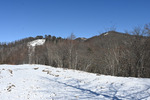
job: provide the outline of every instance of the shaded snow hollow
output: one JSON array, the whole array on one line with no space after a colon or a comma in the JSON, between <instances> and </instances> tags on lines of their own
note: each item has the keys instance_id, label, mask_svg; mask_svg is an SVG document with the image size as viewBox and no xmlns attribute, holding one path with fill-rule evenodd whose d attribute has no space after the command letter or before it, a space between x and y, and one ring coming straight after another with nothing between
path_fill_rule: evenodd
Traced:
<instances>
[{"instance_id":1,"label":"shaded snow hollow","mask_svg":"<svg viewBox=\"0 0 150 100\"><path fill-rule=\"evenodd\" d=\"M0 100L78 100L76 99L83 100L136 100L140 100L138 99L146 100L150 100L150 79L148 78L133 78L119 77L100 75L85 72L73 70L58 68L54 68L49 66L41 65L0 65Z\"/></svg>"},{"instance_id":2,"label":"shaded snow hollow","mask_svg":"<svg viewBox=\"0 0 150 100\"><path fill-rule=\"evenodd\" d=\"M36 47L34 46L43 45L44 44L46 40L44 39L39 39L32 41L27 44L29 46Z\"/></svg>"}]
</instances>

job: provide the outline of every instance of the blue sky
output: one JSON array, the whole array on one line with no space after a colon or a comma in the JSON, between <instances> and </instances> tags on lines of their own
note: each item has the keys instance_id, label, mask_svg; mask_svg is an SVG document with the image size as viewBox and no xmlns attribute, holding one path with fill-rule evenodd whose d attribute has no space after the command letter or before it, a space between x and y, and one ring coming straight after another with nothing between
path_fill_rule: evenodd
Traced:
<instances>
[{"instance_id":1,"label":"blue sky","mask_svg":"<svg viewBox=\"0 0 150 100\"><path fill-rule=\"evenodd\" d=\"M84 37L88 38L93 36L95 35L99 35L99 32L104 32L110 27L114 25L116 26L117 31L124 32L124 30L129 30L133 28L135 26L141 26L147 23L150 23L150 8L149 3L150 5L150 0L0 0L0 42L8 42L20 39L31 36L43 35L47 34L48 35L53 35L59 37L59 36L63 37L67 37L72 33L73 33L78 37Z\"/></svg>"}]
</instances>

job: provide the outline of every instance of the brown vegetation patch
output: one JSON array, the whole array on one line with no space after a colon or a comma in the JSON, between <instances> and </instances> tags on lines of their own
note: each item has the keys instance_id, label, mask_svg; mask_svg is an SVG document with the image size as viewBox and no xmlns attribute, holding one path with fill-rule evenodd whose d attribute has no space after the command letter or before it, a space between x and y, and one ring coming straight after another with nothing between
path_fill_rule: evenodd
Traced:
<instances>
[{"instance_id":1,"label":"brown vegetation patch","mask_svg":"<svg viewBox=\"0 0 150 100\"><path fill-rule=\"evenodd\" d=\"M59 77L59 75L55 75L55 77Z\"/></svg>"},{"instance_id":2,"label":"brown vegetation patch","mask_svg":"<svg viewBox=\"0 0 150 100\"><path fill-rule=\"evenodd\" d=\"M13 71L9 69L8 70L12 75L13 73Z\"/></svg>"},{"instance_id":3,"label":"brown vegetation patch","mask_svg":"<svg viewBox=\"0 0 150 100\"><path fill-rule=\"evenodd\" d=\"M52 72L48 70L42 70L42 72L47 72L45 73L50 74Z\"/></svg>"},{"instance_id":4,"label":"brown vegetation patch","mask_svg":"<svg viewBox=\"0 0 150 100\"><path fill-rule=\"evenodd\" d=\"M12 85L8 87L7 90L9 92L11 92L12 88L16 86L14 85Z\"/></svg>"},{"instance_id":5,"label":"brown vegetation patch","mask_svg":"<svg viewBox=\"0 0 150 100\"><path fill-rule=\"evenodd\" d=\"M36 67L38 68L34 68L34 70L38 70L40 68Z\"/></svg>"}]
</instances>

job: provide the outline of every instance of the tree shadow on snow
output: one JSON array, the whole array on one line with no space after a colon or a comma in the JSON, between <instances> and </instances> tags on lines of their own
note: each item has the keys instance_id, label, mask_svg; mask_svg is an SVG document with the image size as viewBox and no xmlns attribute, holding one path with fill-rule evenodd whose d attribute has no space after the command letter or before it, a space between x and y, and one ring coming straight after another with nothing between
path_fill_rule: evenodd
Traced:
<instances>
[{"instance_id":1,"label":"tree shadow on snow","mask_svg":"<svg viewBox=\"0 0 150 100\"><path fill-rule=\"evenodd\" d=\"M149 97L150 97L150 93L149 95L146 95L143 97L138 98L134 97L134 95L143 93L149 89L150 89L150 87L149 87L146 89L141 91L135 92L137 93L128 94L124 96L121 96L117 95L118 91L120 87L118 86L113 85L115 84L110 84L107 88L109 89L106 91L100 91L100 90L96 92L89 89L81 88L85 86L80 86L79 82L76 80L75 79L67 80L67 82L62 82L58 81L58 79L57 78L51 79L46 77L42 77L40 78L49 82L54 82L55 83L61 85L65 87L73 88L74 89L66 92L71 92L73 97L73 93L78 94L79 94L78 97L79 95L79 99L101 99L101 100L105 98L107 99L114 100L132 99L133 100L141 99L145 99ZM43 90L38 92L44 92L48 93L52 91L50 90ZM75 81L73 85L70 85L70 82L72 82ZM48 84L50 85L45 86L45 88L51 85L50 84L50 83ZM126 92L128 91L123 91ZM73 91L74 90L76 91Z\"/></svg>"}]
</instances>

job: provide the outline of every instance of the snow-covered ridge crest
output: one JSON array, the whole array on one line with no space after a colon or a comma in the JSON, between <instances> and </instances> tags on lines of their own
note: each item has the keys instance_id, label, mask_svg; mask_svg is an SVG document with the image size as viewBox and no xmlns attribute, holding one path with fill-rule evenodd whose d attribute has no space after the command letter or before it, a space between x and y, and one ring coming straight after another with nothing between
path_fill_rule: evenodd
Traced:
<instances>
[{"instance_id":1,"label":"snow-covered ridge crest","mask_svg":"<svg viewBox=\"0 0 150 100\"><path fill-rule=\"evenodd\" d=\"M32 46L33 47L37 46L42 45L44 44L46 40L44 39L38 39L30 42L28 42L27 46Z\"/></svg>"}]
</instances>

